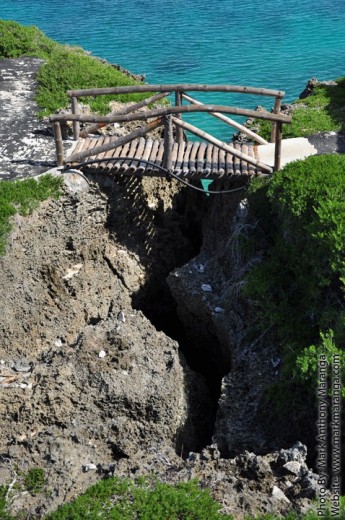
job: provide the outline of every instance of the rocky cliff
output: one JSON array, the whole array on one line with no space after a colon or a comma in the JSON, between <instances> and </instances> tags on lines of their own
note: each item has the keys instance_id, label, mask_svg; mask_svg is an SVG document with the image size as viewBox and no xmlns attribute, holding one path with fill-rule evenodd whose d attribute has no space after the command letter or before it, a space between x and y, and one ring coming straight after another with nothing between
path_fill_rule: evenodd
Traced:
<instances>
[{"instance_id":1,"label":"rocky cliff","mask_svg":"<svg viewBox=\"0 0 345 520\"><path fill-rule=\"evenodd\" d=\"M316 478L306 466L306 448L299 444L285 455L278 451L261 458L250 451L264 455L274 445L265 438L258 417L263 389L276 376L275 353L272 345L261 340L245 343L246 320L243 303L239 304L238 290L243 272L236 242L238 228L247 225L245 201L229 197L211 201L204 195L197 201L194 194L167 181L154 179L122 179L102 187L71 174L66 176L65 192L61 199L44 203L30 218L17 217L6 255L1 259L0 282L2 289L0 320L0 398L1 430L0 485L12 483L32 467L44 468L47 479L45 493L30 494L23 488L12 489L9 498L12 510L42 516L45 512L74 497L97 479L110 474L134 476L152 471L170 482L198 476L224 505L224 510L242 517L243 512L305 510L316 492ZM166 282L170 271L169 286L178 303L178 314Z\"/></svg>"}]
</instances>

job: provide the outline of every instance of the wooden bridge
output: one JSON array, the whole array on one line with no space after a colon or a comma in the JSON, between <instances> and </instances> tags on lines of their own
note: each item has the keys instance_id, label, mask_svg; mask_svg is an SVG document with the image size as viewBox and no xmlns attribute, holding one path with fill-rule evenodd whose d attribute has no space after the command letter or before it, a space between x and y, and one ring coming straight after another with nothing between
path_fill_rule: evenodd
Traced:
<instances>
[{"instance_id":1,"label":"wooden bridge","mask_svg":"<svg viewBox=\"0 0 345 520\"><path fill-rule=\"evenodd\" d=\"M213 179L225 176L248 176L271 173L280 169L281 159L282 127L283 123L291 123L291 118L280 113L281 100L285 94L281 91L241 86L184 84L182 85L139 85L122 87L68 91L72 108L71 113L50 116L54 131L58 166L66 165L80 168L85 172L97 172L118 173L130 175L143 175L162 176L168 173L185 178L206 178ZM84 96L91 96L150 92L155 93L148 98L107 116L81 115L78 109L78 99ZM231 92L273 97L275 101L272 113L265 111L257 111L223 105L204 104L190 96L189 92ZM251 143L226 143L207 133L182 119L184 113L205 112L249 136ZM257 153L257 145L268 144L266 140L229 117L228 114L270 121L272 125L271 140L274 144L274 163L270 165L261 161ZM111 136L90 136L97 128L113 123L121 123L131 121L144 121L143 126L123 137ZM64 152L61 125L73 121L73 135L77 143L72 154L68 157L64 157ZM162 104L160 108L148 109L144 108L174 93L175 105ZM155 139L145 136L160 126L164 126L164 139ZM186 141L185 130L199 137L200 141ZM81 132L80 123L93 123Z\"/></svg>"}]
</instances>

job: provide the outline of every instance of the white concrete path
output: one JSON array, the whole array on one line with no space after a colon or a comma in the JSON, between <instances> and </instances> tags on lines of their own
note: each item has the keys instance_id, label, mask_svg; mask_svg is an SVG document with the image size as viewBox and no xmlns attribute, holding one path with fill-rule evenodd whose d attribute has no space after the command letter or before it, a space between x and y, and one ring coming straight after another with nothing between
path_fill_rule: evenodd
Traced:
<instances>
[{"instance_id":1,"label":"white concrete path","mask_svg":"<svg viewBox=\"0 0 345 520\"><path fill-rule=\"evenodd\" d=\"M285 139L282 141L281 162L281 167L284 167L288 163L308 157L312 155L316 155L318 151L314 145L309 142L307 138L301 138L295 138ZM275 143L268 143L270 144L258 145L257 148L257 158L261 161L273 167L274 163Z\"/></svg>"}]
</instances>

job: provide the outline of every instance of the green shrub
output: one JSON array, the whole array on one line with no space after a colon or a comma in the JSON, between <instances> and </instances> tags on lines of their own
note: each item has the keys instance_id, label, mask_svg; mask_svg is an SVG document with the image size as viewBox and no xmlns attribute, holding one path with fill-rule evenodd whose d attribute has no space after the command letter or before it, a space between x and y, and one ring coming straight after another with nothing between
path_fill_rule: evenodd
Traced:
<instances>
[{"instance_id":1,"label":"green shrub","mask_svg":"<svg viewBox=\"0 0 345 520\"><path fill-rule=\"evenodd\" d=\"M252 300L257 312L259 326L263 330L274 329L283 350L285 360L283 374L288 378L295 374L315 388L316 380L315 357L327 347L329 354L339 352L343 359L345 340L345 306L344 297L345 273L345 156L339 155L314 156L288 165L270 181L253 183L248 196L251 210L258 222L255 232L251 238L253 249L264 251L263 260L252 269L248 276L245 292Z\"/></svg>"},{"instance_id":2,"label":"green shrub","mask_svg":"<svg viewBox=\"0 0 345 520\"><path fill-rule=\"evenodd\" d=\"M23 56L36 56L44 59L50 56L49 55L58 44L57 44L46 36L37 28L33 26L25 27L16 22L0 20L0 59L11 58L17 58Z\"/></svg>"},{"instance_id":3,"label":"green shrub","mask_svg":"<svg viewBox=\"0 0 345 520\"><path fill-rule=\"evenodd\" d=\"M22 215L26 215L30 213L38 206L40 202L50 197L58 197L63 180L61 177L53 177L49 175L41 176L38 180L32 179L27 179L23 181L0 181L0 254L5 253L7 235L11 230L10 217L18 213Z\"/></svg>"},{"instance_id":4,"label":"green shrub","mask_svg":"<svg viewBox=\"0 0 345 520\"><path fill-rule=\"evenodd\" d=\"M133 79L110 65L102 62L98 59L88 55L80 48L64 46L50 39L37 28L32 26L26 27L12 21L0 20L0 59L9 58L15 58L23 56L33 56L43 59L45 63L40 69L38 76L38 87L36 100L41 110L40 115L45 116L54 112L58 109L68 107L69 101L66 90L122 86L138 84ZM149 94L132 94L117 96L99 96L95 98L81 98L82 102L89 103L93 111L104 113L109 112L109 103L113 98L120 102L135 101L148 97Z\"/></svg>"},{"instance_id":5,"label":"green shrub","mask_svg":"<svg viewBox=\"0 0 345 520\"><path fill-rule=\"evenodd\" d=\"M114 68L110 64L106 64L85 54L68 49L62 46L58 46L50 56L49 60L41 68L38 75L39 87L36 100L38 105L45 108L41 115L48 115L53 112L58 108L68 106L69 100L66 91L71 89L94 88L134 85L136 82ZM104 114L109 112L109 102L114 99L120 102L137 101L149 95L147 94L125 94L127 95L86 97L80 98L81 102L89 104L92 110Z\"/></svg>"},{"instance_id":6,"label":"green shrub","mask_svg":"<svg viewBox=\"0 0 345 520\"><path fill-rule=\"evenodd\" d=\"M43 491L46 483L45 473L44 469L40 468L30 468L24 478L24 485L27 491L33 494L39 493Z\"/></svg>"}]
</instances>

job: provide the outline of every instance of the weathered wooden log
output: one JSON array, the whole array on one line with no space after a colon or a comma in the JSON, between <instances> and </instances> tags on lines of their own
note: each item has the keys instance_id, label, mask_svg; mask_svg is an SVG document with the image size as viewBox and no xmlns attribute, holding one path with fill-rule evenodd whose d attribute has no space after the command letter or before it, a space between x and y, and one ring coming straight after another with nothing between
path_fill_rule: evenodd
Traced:
<instances>
[{"instance_id":1,"label":"weathered wooden log","mask_svg":"<svg viewBox=\"0 0 345 520\"><path fill-rule=\"evenodd\" d=\"M123 145L137 138L142 136L155 129L162 125L162 119L157 119L123 137L120 138L114 142L109 143L103 146L93 148L92 150L88 150L75 154L73 154L66 159L66 163L78 163L83 161L87 157L91 155L97 155L101 153Z\"/></svg>"},{"instance_id":2,"label":"weathered wooden log","mask_svg":"<svg viewBox=\"0 0 345 520\"><path fill-rule=\"evenodd\" d=\"M219 154L220 150L218 147L214 146L213 148L212 157L212 164L211 173L212 175L216 175L218 173L219 167Z\"/></svg>"},{"instance_id":3,"label":"weathered wooden log","mask_svg":"<svg viewBox=\"0 0 345 520\"><path fill-rule=\"evenodd\" d=\"M219 164L218 168L219 175L224 175L225 171L225 151L221 149L219 149Z\"/></svg>"},{"instance_id":4,"label":"weathered wooden log","mask_svg":"<svg viewBox=\"0 0 345 520\"><path fill-rule=\"evenodd\" d=\"M238 154L233 154L234 156L233 162L234 174L236 175L240 175L241 173L241 163L240 156L242 155L241 152L241 147L239 143L237 141L234 146L235 150L240 153Z\"/></svg>"},{"instance_id":5,"label":"weathered wooden log","mask_svg":"<svg viewBox=\"0 0 345 520\"><path fill-rule=\"evenodd\" d=\"M127 173L132 173L135 171L137 163L135 160L136 152L139 142L137 139L135 139L131 141L129 150L128 155L129 158L133 158L133 160L132 161L128 161L128 167L126 170Z\"/></svg>"},{"instance_id":6,"label":"weathered wooden log","mask_svg":"<svg viewBox=\"0 0 345 520\"><path fill-rule=\"evenodd\" d=\"M212 158L213 146L212 144L208 144L206 151L206 158L204 172L207 177L211 172L212 164Z\"/></svg>"},{"instance_id":7,"label":"weathered wooden log","mask_svg":"<svg viewBox=\"0 0 345 520\"><path fill-rule=\"evenodd\" d=\"M186 146L184 156L182 167L182 172L183 176L188 176L189 172L189 170L190 156L193 145L193 143L192 141L188 141Z\"/></svg>"},{"instance_id":8,"label":"weathered wooden log","mask_svg":"<svg viewBox=\"0 0 345 520\"><path fill-rule=\"evenodd\" d=\"M250 176L254 176L255 174L255 169L253 165L249 164L248 173ZM250 155L251 157L255 157L254 152L254 148L256 145L251 145L249 146L248 155Z\"/></svg>"},{"instance_id":9,"label":"weathered wooden log","mask_svg":"<svg viewBox=\"0 0 345 520\"><path fill-rule=\"evenodd\" d=\"M197 154L199 147L199 142L197 141L196 140L193 144L193 145L190 156L189 167L190 174L193 175L196 173L196 160Z\"/></svg>"},{"instance_id":10,"label":"weathered wooden log","mask_svg":"<svg viewBox=\"0 0 345 520\"><path fill-rule=\"evenodd\" d=\"M175 131L175 138L177 143L180 144L183 142L183 130L180 126L176 126ZM182 105L182 93L178 91L176 92L175 93L175 106L177 107L181 107ZM177 118L182 119L182 115L179 111L176 115Z\"/></svg>"},{"instance_id":11,"label":"weathered wooden log","mask_svg":"<svg viewBox=\"0 0 345 520\"><path fill-rule=\"evenodd\" d=\"M150 170L151 167L148 166L146 162L147 160L148 162L149 158L152 148L153 144L153 140L151 138L147 138L145 144L145 148L142 157L142 162L140 162L138 169L139 173L143 173L146 169L146 171Z\"/></svg>"},{"instance_id":12,"label":"weathered wooden log","mask_svg":"<svg viewBox=\"0 0 345 520\"><path fill-rule=\"evenodd\" d=\"M280 113L281 99L277 97L276 97L274 106L273 111L274 114L278 114ZM272 123L271 138L271 142L275 142L276 134L276 124L274 123Z\"/></svg>"},{"instance_id":13,"label":"weathered wooden log","mask_svg":"<svg viewBox=\"0 0 345 520\"><path fill-rule=\"evenodd\" d=\"M153 92L176 92L191 91L214 92L233 92L283 98L285 96L285 92L276 90L253 87L249 86L227 85L216 85L194 84L169 84L167 85L136 85L117 87L71 90L67 91L67 94L72 97L91 96L132 93Z\"/></svg>"},{"instance_id":14,"label":"weathered wooden log","mask_svg":"<svg viewBox=\"0 0 345 520\"><path fill-rule=\"evenodd\" d=\"M127 114L135 111L170 95L170 92L162 92L164 93L157 94L139 102L124 108L117 112L116 111L116 115ZM85 138L88 134L96 131L100 128L106 125L108 123L98 123L86 128L80 132L80 137ZM108 114L109 118L112 114Z\"/></svg>"},{"instance_id":15,"label":"weathered wooden log","mask_svg":"<svg viewBox=\"0 0 345 520\"><path fill-rule=\"evenodd\" d=\"M178 156L178 152L179 146L177 142L175 140L173 144L172 155L172 169L176 174L176 165Z\"/></svg>"},{"instance_id":16,"label":"weathered wooden log","mask_svg":"<svg viewBox=\"0 0 345 520\"><path fill-rule=\"evenodd\" d=\"M127 143L121 147L115 155L125 158L129 147L129 143ZM118 171L122 170L122 166L124 162L123 159L118 159L113 165L113 171Z\"/></svg>"},{"instance_id":17,"label":"weathered wooden log","mask_svg":"<svg viewBox=\"0 0 345 520\"><path fill-rule=\"evenodd\" d=\"M278 122L276 124L275 150L275 151L274 171L279 171L281 167L281 157L282 137L282 123Z\"/></svg>"},{"instance_id":18,"label":"weathered wooden log","mask_svg":"<svg viewBox=\"0 0 345 520\"><path fill-rule=\"evenodd\" d=\"M77 121L73 121L73 134L74 140L78 140L79 139L80 127L80 123ZM78 101L77 97L74 97L74 95L71 99L71 105L72 113L78 115L79 113Z\"/></svg>"},{"instance_id":19,"label":"weathered wooden log","mask_svg":"<svg viewBox=\"0 0 345 520\"><path fill-rule=\"evenodd\" d=\"M244 160L251 164L254 164L258 168L266 171L272 174L272 168L266 164L240 152L233 147L223 142L209 134L186 122L173 117L173 122L177 125L181 125L185 130L189 131L194 134L226 151L234 156Z\"/></svg>"},{"instance_id":20,"label":"weathered wooden log","mask_svg":"<svg viewBox=\"0 0 345 520\"><path fill-rule=\"evenodd\" d=\"M155 163L159 146L159 141L154 139L152 149L148 160L152 163ZM153 169L152 170L154 173L154 168L151 166L148 167Z\"/></svg>"},{"instance_id":21,"label":"weathered wooden log","mask_svg":"<svg viewBox=\"0 0 345 520\"><path fill-rule=\"evenodd\" d=\"M163 167L164 149L164 141L160 141L159 143L159 147L157 153L156 161L157 165Z\"/></svg>"},{"instance_id":22,"label":"weathered wooden log","mask_svg":"<svg viewBox=\"0 0 345 520\"><path fill-rule=\"evenodd\" d=\"M62 138L61 125L59 122L54 122L53 125L55 143L57 159L57 166L62 166L64 163L64 151Z\"/></svg>"},{"instance_id":23,"label":"weathered wooden log","mask_svg":"<svg viewBox=\"0 0 345 520\"><path fill-rule=\"evenodd\" d=\"M181 174L181 172L184 156L185 148L185 144L183 140L179 145L178 143L178 150L177 159L175 167L175 170L177 174Z\"/></svg>"},{"instance_id":24,"label":"weathered wooden log","mask_svg":"<svg viewBox=\"0 0 345 520\"><path fill-rule=\"evenodd\" d=\"M216 113L211 113L211 115L221 120L227 124L231 126L244 133L260 144L268 144L268 142L260 136L234 120L227 117L220 113L214 112ZM205 104L195 99L184 93L182 93L182 97L193 104L199 105L203 105Z\"/></svg>"},{"instance_id":25,"label":"weathered wooden log","mask_svg":"<svg viewBox=\"0 0 345 520\"><path fill-rule=\"evenodd\" d=\"M83 122L109 122L107 123L141 120L148 120L146 119L161 117L165 115L189 112L221 112L271 121L279 121L283 123L291 123L292 117L280 114L275 114L264 111L258 111L222 105L208 105L194 105L172 106L149 110L133 114L122 115L104 116L84 115L86 116L69 114L70 115L60 114L55 114L49 117L51 122L58 121L73 121L75 120Z\"/></svg>"},{"instance_id":26,"label":"weathered wooden log","mask_svg":"<svg viewBox=\"0 0 345 520\"><path fill-rule=\"evenodd\" d=\"M170 172L172 169L172 157L173 139L173 135L172 116L170 115L168 116L164 116L164 159L163 164L165 169Z\"/></svg>"},{"instance_id":27,"label":"weathered wooden log","mask_svg":"<svg viewBox=\"0 0 345 520\"><path fill-rule=\"evenodd\" d=\"M142 137L140 137L137 150L136 153L136 158L138 159L142 159L144 155L144 153L146 146L146 140ZM142 162L138 162L134 163L133 161L133 166L135 163L136 167L136 170L135 168L136 173L141 174L142 174L144 170L146 165L145 166Z\"/></svg>"},{"instance_id":28,"label":"weathered wooden log","mask_svg":"<svg viewBox=\"0 0 345 520\"><path fill-rule=\"evenodd\" d=\"M198 174L202 174L204 170L204 166L205 158L204 158L207 145L204 141L202 141L199 146L197 154L196 169Z\"/></svg>"}]
</instances>

